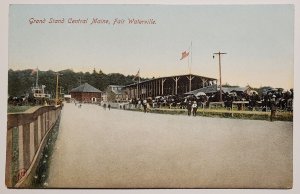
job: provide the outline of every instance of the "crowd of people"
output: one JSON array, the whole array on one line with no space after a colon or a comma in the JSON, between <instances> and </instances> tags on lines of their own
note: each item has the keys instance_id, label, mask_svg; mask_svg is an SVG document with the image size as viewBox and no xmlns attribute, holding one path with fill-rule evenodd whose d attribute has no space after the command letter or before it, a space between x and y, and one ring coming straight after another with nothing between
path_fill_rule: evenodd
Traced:
<instances>
[{"instance_id":1,"label":"crowd of people","mask_svg":"<svg viewBox=\"0 0 300 194\"><path fill-rule=\"evenodd\" d=\"M256 92L249 94L243 92L239 92L223 93L222 98L225 108L230 109L233 107L233 103L237 101L244 102L244 103L248 110L255 111L253 110L268 111L272 110L271 109L273 99L275 102L273 103L277 110L288 111L293 111L293 89L286 91L281 90L283 89L272 89L264 92L260 95ZM197 96L193 95L177 95L157 96L153 98L141 99L134 99L130 100L130 104L134 105L136 109L136 107L140 105L149 107L154 108L173 108L189 109L189 103L196 103L198 107L205 108L209 107L210 103L215 102L219 102L220 98L219 93L211 93L213 94ZM237 105L237 109L241 110L242 103Z\"/></svg>"},{"instance_id":2,"label":"crowd of people","mask_svg":"<svg viewBox=\"0 0 300 194\"><path fill-rule=\"evenodd\" d=\"M253 92L249 94L245 92L237 92L223 93L222 98L224 105L225 109L232 109L234 102L242 102L237 104L237 110L242 110L242 104L244 104L248 111L254 111L254 110L267 112L268 111L288 111L293 112L293 89L286 91L280 89L271 89L264 91L259 96L258 92L253 91ZM130 102L135 108L139 107L143 107L144 112L149 112L150 107L153 108L173 108L188 109L188 115L194 115L197 111L198 107L204 108L208 108L210 104L214 102L219 102L220 94L217 92L211 94L198 96L192 95L177 95L157 96L153 98L150 97L146 99L131 99Z\"/></svg>"},{"instance_id":3,"label":"crowd of people","mask_svg":"<svg viewBox=\"0 0 300 194\"><path fill-rule=\"evenodd\" d=\"M31 95L23 95L21 96L9 96L7 100L8 105L17 106L27 106L44 105L55 105L55 101L54 99L44 98L36 98Z\"/></svg>"}]
</instances>

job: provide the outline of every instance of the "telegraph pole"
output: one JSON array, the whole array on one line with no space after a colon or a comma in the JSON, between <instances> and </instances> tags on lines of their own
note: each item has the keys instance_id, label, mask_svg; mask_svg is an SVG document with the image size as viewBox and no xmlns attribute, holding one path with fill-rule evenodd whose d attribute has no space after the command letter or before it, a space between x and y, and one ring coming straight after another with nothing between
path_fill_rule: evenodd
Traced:
<instances>
[{"instance_id":1,"label":"telegraph pole","mask_svg":"<svg viewBox=\"0 0 300 194\"><path fill-rule=\"evenodd\" d=\"M137 86L137 100L139 97L139 89L140 77L138 77Z\"/></svg>"},{"instance_id":2,"label":"telegraph pole","mask_svg":"<svg viewBox=\"0 0 300 194\"><path fill-rule=\"evenodd\" d=\"M220 87L220 100L218 101L222 102L223 101L222 98L222 85L221 70L221 55L224 54L228 54L226 53L221 53L220 51L217 53L213 53L213 57L214 59L215 55L218 55L219 59L219 73Z\"/></svg>"},{"instance_id":3,"label":"telegraph pole","mask_svg":"<svg viewBox=\"0 0 300 194\"><path fill-rule=\"evenodd\" d=\"M38 72L39 70L37 66L37 70L36 68L37 72L36 84L36 88L38 88Z\"/></svg>"},{"instance_id":4,"label":"telegraph pole","mask_svg":"<svg viewBox=\"0 0 300 194\"><path fill-rule=\"evenodd\" d=\"M59 73L56 73L56 92L55 105L59 104L58 103L58 85L59 75L63 75Z\"/></svg>"},{"instance_id":5,"label":"telegraph pole","mask_svg":"<svg viewBox=\"0 0 300 194\"><path fill-rule=\"evenodd\" d=\"M61 86L59 86L59 91L60 89L59 95L59 99L63 98L62 97L62 91L63 87Z\"/></svg>"}]
</instances>

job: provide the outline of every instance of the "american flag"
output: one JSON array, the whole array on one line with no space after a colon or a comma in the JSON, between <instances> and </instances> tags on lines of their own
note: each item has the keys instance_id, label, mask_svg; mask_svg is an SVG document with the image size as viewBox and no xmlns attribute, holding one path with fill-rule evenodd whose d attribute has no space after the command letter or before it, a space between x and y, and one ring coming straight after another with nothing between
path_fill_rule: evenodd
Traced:
<instances>
[{"instance_id":1,"label":"american flag","mask_svg":"<svg viewBox=\"0 0 300 194\"><path fill-rule=\"evenodd\" d=\"M182 51L182 56L180 60L181 60L187 57L188 55L189 57L189 52L185 51L183 53Z\"/></svg>"}]
</instances>

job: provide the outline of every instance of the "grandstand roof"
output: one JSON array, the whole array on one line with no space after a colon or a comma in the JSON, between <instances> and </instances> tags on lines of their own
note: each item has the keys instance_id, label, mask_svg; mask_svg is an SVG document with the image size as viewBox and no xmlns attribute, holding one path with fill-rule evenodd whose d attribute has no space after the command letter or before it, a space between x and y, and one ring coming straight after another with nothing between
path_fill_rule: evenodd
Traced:
<instances>
[{"instance_id":1,"label":"grandstand roof","mask_svg":"<svg viewBox=\"0 0 300 194\"><path fill-rule=\"evenodd\" d=\"M139 84L140 84L156 80L167 78L182 77L190 76L201 77L202 79L215 80L217 79L203 76L201 76L193 74L184 74L182 75L175 75L171 76L161 77L154 78L139 82ZM125 86L125 87L132 86L136 85L138 83L137 82L130 84Z\"/></svg>"}]
</instances>

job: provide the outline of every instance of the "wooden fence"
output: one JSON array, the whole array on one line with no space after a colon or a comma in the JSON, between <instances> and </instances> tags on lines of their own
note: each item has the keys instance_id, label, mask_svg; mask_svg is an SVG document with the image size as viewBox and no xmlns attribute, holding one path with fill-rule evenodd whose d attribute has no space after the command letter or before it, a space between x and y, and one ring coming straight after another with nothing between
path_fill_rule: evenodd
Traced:
<instances>
[{"instance_id":1,"label":"wooden fence","mask_svg":"<svg viewBox=\"0 0 300 194\"><path fill-rule=\"evenodd\" d=\"M19 187L26 179L32 170L37 165L39 156L42 150L46 140L48 132L52 129L59 117L61 112L61 106L38 106L21 113L9 113L7 116L7 135L6 158L6 163L5 182L7 187Z\"/></svg>"}]
</instances>

